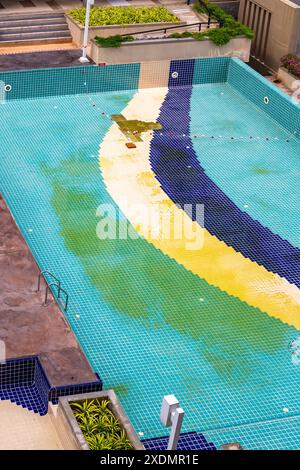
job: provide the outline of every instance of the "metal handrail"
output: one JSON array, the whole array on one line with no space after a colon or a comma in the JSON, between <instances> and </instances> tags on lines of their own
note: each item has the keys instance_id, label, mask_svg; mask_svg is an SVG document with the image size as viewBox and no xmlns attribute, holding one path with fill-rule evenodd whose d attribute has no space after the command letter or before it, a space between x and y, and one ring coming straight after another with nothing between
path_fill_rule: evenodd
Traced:
<instances>
[{"instance_id":1,"label":"metal handrail","mask_svg":"<svg viewBox=\"0 0 300 470\"><path fill-rule=\"evenodd\" d=\"M61 281L54 275L48 270L44 270L39 273L38 279L37 292L41 291L40 290L40 282L41 276L43 276L46 283L47 284L48 284L45 278L44 274L49 274L52 278L56 280L60 287Z\"/></svg>"},{"instance_id":2,"label":"metal handrail","mask_svg":"<svg viewBox=\"0 0 300 470\"><path fill-rule=\"evenodd\" d=\"M211 10L206 3L202 1L204 0L199 0L199 2L204 9L205 9L207 14L209 18L209 20L211 20L212 12ZM220 18L217 18L217 21L222 29L223 25L224 27L224 20Z\"/></svg>"},{"instance_id":3,"label":"metal handrail","mask_svg":"<svg viewBox=\"0 0 300 470\"><path fill-rule=\"evenodd\" d=\"M184 28L188 28L194 26L199 26L199 31L201 31L202 27L202 25L207 25L208 28L210 28L210 25L215 24L219 24L220 28L221 26L221 21L212 21L210 17L210 15L207 22L199 22L188 24L184 24L173 26L164 27L162 28L143 31L139 31L137 32L124 34L120 35L121 37L138 35L139 34L143 34L155 32L162 31L166 34L167 30L173 29Z\"/></svg>"},{"instance_id":4,"label":"metal handrail","mask_svg":"<svg viewBox=\"0 0 300 470\"><path fill-rule=\"evenodd\" d=\"M51 290L53 297L54 295L52 291L51 286L53 286L57 287L58 291L58 301L60 298L60 294L62 291L65 295L65 301L64 310L67 311L68 303L68 293L61 287L60 283L58 284L54 282L47 284L46 288L44 304L45 306L47 303L49 290Z\"/></svg>"}]
</instances>

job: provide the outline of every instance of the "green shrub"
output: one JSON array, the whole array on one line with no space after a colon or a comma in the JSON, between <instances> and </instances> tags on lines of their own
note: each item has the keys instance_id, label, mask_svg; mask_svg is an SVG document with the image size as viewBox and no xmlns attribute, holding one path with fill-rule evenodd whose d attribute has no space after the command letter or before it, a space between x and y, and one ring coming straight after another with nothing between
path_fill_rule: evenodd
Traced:
<instances>
[{"instance_id":1,"label":"green shrub","mask_svg":"<svg viewBox=\"0 0 300 470\"><path fill-rule=\"evenodd\" d=\"M200 41L207 39L211 40L215 44L219 46L225 45L233 38L239 36L244 36L250 39L254 37L253 31L241 23L235 20L232 16L228 14L221 8L212 4L207 0L203 0L201 4L197 2L194 6L194 9L200 13L206 13L210 12L212 20L221 21L222 27L218 28L211 28L201 32L194 32L186 31L181 33L175 32L168 36L170 38L193 38ZM135 40L133 36L117 36L111 36L107 38L96 38L96 43L104 47L120 47L122 42ZM131 7L124 7L123 9L144 10L151 10L154 8L141 8L135 9ZM100 10L110 10L110 8L100 8ZM121 9L123 7L111 7L114 8ZM205 2L206 8L202 7ZM76 12L80 10L72 10ZM142 22L147 22L143 20Z\"/></svg>"},{"instance_id":2,"label":"green shrub","mask_svg":"<svg viewBox=\"0 0 300 470\"><path fill-rule=\"evenodd\" d=\"M96 44L106 48L111 47L116 48L121 46L122 42L129 42L134 40L134 37L129 35L130 36L124 36L116 35L114 36L110 36L105 38L96 36L95 39Z\"/></svg>"},{"instance_id":3,"label":"green shrub","mask_svg":"<svg viewBox=\"0 0 300 470\"><path fill-rule=\"evenodd\" d=\"M96 400L86 400L83 402L71 402L70 405L78 424L83 433L86 440L91 450L125 450L134 449L125 432L121 427L119 420L117 419L109 408L109 400Z\"/></svg>"},{"instance_id":4,"label":"green shrub","mask_svg":"<svg viewBox=\"0 0 300 470\"><path fill-rule=\"evenodd\" d=\"M181 21L167 9L163 7L140 7L136 8L128 6L130 7L91 7L89 25L92 26L115 25L150 23L169 22L174 23ZM85 23L86 8L77 8L68 12L71 17L82 25L86 24Z\"/></svg>"},{"instance_id":5,"label":"green shrub","mask_svg":"<svg viewBox=\"0 0 300 470\"><path fill-rule=\"evenodd\" d=\"M228 30L224 28L217 28L215 29L211 29L207 34L210 40L217 45L220 46L227 44L231 39L232 36Z\"/></svg>"},{"instance_id":6,"label":"green shrub","mask_svg":"<svg viewBox=\"0 0 300 470\"><path fill-rule=\"evenodd\" d=\"M208 39L217 45L220 46L224 45L228 43L232 37L226 28L215 28L211 29L201 32L194 32L174 33L168 37L173 38L184 38L189 37L199 41L202 41Z\"/></svg>"},{"instance_id":7,"label":"green shrub","mask_svg":"<svg viewBox=\"0 0 300 470\"><path fill-rule=\"evenodd\" d=\"M202 0L202 2L197 2L194 6L195 11L207 14L209 11L212 19L221 22L222 26L220 29L214 28L204 33L207 36L217 45L223 45L229 42L233 38L241 35L245 36L250 39L254 39L254 33L251 29L239 22L234 19L231 15L227 13L221 8L213 4L211 4L209 0ZM223 31L221 32L214 32L216 31Z\"/></svg>"}]
</instances>

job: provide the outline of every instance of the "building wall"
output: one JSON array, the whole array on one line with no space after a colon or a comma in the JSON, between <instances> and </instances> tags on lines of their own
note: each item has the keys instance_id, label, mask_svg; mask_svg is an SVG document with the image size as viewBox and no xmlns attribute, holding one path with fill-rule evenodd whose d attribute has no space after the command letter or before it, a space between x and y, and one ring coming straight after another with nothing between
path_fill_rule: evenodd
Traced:
<instances>
[{"instance_id":1,"label":"building wall","mask_svg":"<svg viewBox=\"0 0 300 470\"><path fill-rule=\"evenodd\" d=\"M256 34L256 38L253 42L251 52L255 57L264 62L275 71L278 67L282 56L290 52L295 54L299 49L300 6L289 0L240 0L239 20L254 30Z\"/></svg>"},{"instance_id":2,"label":"building wall","mask_svg":"<svg viewBox=\"0 0 300 470\"><path fill-rule=\"evenodd\" d=\"M219 6L225 10L226 12L230 14L236 18L238 17L238 15L240 0L210 0L211 2L212 3Z\"/></svg>"}]
</instances>

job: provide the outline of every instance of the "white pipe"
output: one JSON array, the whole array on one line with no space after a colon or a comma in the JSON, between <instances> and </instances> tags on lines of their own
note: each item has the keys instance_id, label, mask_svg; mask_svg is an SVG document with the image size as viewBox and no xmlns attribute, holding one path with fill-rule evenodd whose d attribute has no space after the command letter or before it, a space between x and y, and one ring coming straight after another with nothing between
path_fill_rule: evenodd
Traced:
<instances>
[{"instance_id":1,"label":"white pipe","mask_svg":"<svg viewBox=\"0 0 300 470\"><path fill-rule=\"evenodd\" d=\"M183 420L184 416L184 410L181 408L177 408L174 413L171 419L172 419L172 426L168 444L167 450L176 450L179 438Z\"/></svg>"},{"instance_id":2,"label":"white pipe","mask_svg":"<svg viewBox=\"0 0 300 470\"><path fill-rule=\"evenodd\" d=\"M82 63L87 63L90 61L87 57L88 38L89 28L90 6L94 4L94 0L87 0L86 5L86 13L85 22L84 37L83 44L82 55L79 60Z\"/></svg>"}]
</instances>

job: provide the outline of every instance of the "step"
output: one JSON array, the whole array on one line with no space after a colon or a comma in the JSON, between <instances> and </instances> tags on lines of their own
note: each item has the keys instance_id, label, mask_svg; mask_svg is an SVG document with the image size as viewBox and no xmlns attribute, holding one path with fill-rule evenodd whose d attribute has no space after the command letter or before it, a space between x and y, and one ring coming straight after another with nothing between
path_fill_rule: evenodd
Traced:
<instances>
[{"instance_id":1,"label":"step","mask_svg":"<svg viewBox=\"0 0 300 470\"><path fill-rule=\"evenodd\" d=\"M61 39L63 38L71 40L71 36L69 31L54 31L46 33L42 32L34 33L10 34L5 35L7 34L0 35L0 44L7 42L26 41L31 40L48 39L55 40L59 38Z\"/></svg>"},{"instance_id":2,"label":"step","mask_svg":"<svg viewBox=\"0 0 300 470\"><path fill-rule=\"evenodd\" d=\"M13 46L27 46L45 44L53 44L68 43L72 46L72 40L71 38L61 37L58 37L54 38L45 38L33 39L19 40L18 39L17 44L15 40L14 41L10 40L0 41L0 47Z\"/></svg>"},{"instance_id":3,"label":"step","mask_svg":"<svg viewBox=\"0 0 300 470\"><path fill-rule=\"evenodd\" d=\"M14 13L10 15L6 15L4 16L0 15L0 21L3 22L30 20L41 19L63 18L65 18L64 12L63 11L61 12L48 12L24 13Z\"/></svg>"},{"instance_id":4,"label":"step","mask_svg":"<svg viewBox=\"0 0 300 470\"><path fill-rule=\"evenodd\" d=\"M10 28L24 26L46 25L59 24L66 24L65 18L64 17L60 18L53 18L39 19L41 18L34 19L20 20L18 19L7 22L8 21L2 21L2 19L0 16L0 28Z\"/></svg>"},{"instance_id":5,"label":"step","mask_svg":"<svg viewBox=\"0 0 300 470\"><path fill-rule=\"evenodd\" d=\"M0 39L2 35L20 34L25 33L27 33L25 34L40 32L45 32L45 33L53 31L69 31L68 28L67 24L63 23L59 23L61 24L45 25L39 25L27 27L1 28L1 25L0 28Z\"/></svg>"}]
</instances>

